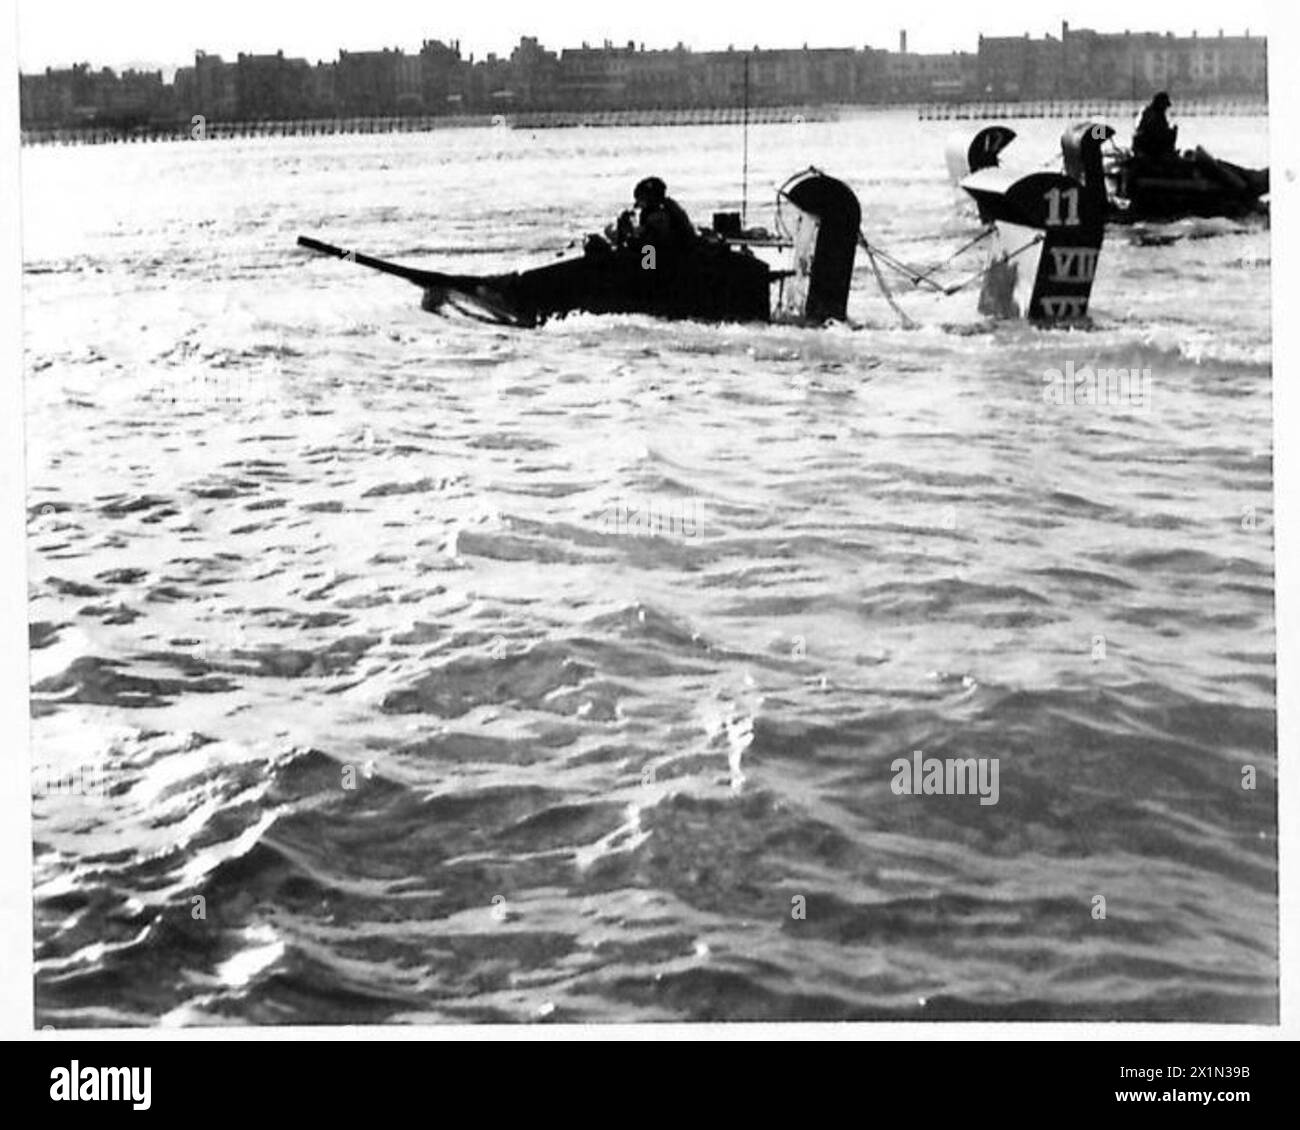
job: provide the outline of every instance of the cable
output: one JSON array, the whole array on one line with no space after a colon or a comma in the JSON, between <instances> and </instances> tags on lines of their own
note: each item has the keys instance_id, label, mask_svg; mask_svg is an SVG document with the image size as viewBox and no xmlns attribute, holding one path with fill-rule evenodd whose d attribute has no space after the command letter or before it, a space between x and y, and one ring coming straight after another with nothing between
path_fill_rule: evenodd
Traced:
<instances>
[{"instance_id":1,"label":"cable","mask_svg":"<svg viewBox=\"0 0 1300 1130\"><path fill-rule=\"evenodd\" d=\"M919 271L915 268L902 262L880 248L872 246L866 238L860 231L859 236L860 244L870 254L877 257L897 273L901 275L915 286L924 283L937 291L942 292L942 286L928 277L937 267L924 271Z\"/></svg>"},{"instance_id":2,"label":"cable","mask_svg":"<svg viewBox=\"0 0 1300 1130\"><path fill-rule=\"evenodd\" d=\"M1007 263L1045 240L1047 233L1040 233L1024 245L1004 255L961 282L947 287L940 286L927 276L953 260L990 235L994 229L991 225L952 255L945 263L931 269L924 275L905 269L883 251L872 246L863 232L859 231L859 241L866 253L881 293L907 329L914 329L917 325L898 304L888 287L880 270L877 258L904 274L915 284L925 282L946 297L954 295L984 277L996 266Z\"/></svg>"},{"instance_id":3,"label":"cable","mask_svg":"<svg viewBox=\"0 0 1300 1130\"><path fill-rule=\"evenodd\" d=\"M880 289L887 302L899 317L905 330L915 329L917 325L896 302L888 288L876 262L875 254L864 238L863 243Z\"/></svg>"},{"instance_id":4,"label":"cable","mask_svg":"<svg viewBox=\"0 0 1300 1130\"><path fill-rule=\"evenodd\" d=\"M995 228L990 224L984 228L981 232L942 263L925 272L921 277L927 279L931 275L950 264L962 255L990 236Z\"/></svg>"},{"instance_id":5,"label":"cable","mask_svg":"<svg viewBox=\"0 0 1300 1130\"><path fill-rule=\"evenodd\" d=\"M947 293L947 289L930 277L950 264L993 233L993 226L989 225L945 260L923 271L902 262L880 248L870 244L864 232L860 230L859 237L860 244L870 255L877 256L888 266L904 277L915 286L926 285L938 293Z\"/></svg>"},{"instance_id":6,"label":"cable","mask_svg":"<svg viewBox=\"0 0 1300 1130\"><path fill-rule=\"evenodd\" d=\"M1016 250L1005 255L962 282L944 290L945 295L951 296L988 274L996 266L1006 263L1045 240L1047 234L1041 233L1033 239Z\"/></svg>"}]
</instances>

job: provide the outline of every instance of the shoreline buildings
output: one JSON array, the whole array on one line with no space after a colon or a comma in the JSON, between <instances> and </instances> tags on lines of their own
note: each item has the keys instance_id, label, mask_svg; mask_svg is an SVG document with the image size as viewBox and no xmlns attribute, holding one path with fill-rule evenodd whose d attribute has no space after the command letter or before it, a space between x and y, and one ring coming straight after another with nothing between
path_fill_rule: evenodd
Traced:
<instances>
[{"instance_id":1,"label":"shoreline buildings","mask_svg":"<svg viewBox=\"0 0 1300 1130\"><path fill-rule=\"evenodd\" d=\"M1140 99L1167 87L1179 97L1267 97L1267 39L1249 34L1181 37L1151 32L1100 33L1063 24L1059 36L980 37L975 51L925 54L908 51L906 31L900 34L897 51L872 48L733 49L698 53L683 46L649 50L634 42L549 50L535 38L523 37L508 57L463 58L459 42L425 41L417 54L390 47L375 51L340 51L337 61L311 63L302 58L241 53L231 61L201 51L167 83L160 72L94 70L87 63L20 77L22 128L101 126L124 128L189 121L196 114L210 121L280 121L307 118L432 116L517 111L679 109L739 106L746 95L753 106L1090 98Z\"/></svg>"}]
</instances>

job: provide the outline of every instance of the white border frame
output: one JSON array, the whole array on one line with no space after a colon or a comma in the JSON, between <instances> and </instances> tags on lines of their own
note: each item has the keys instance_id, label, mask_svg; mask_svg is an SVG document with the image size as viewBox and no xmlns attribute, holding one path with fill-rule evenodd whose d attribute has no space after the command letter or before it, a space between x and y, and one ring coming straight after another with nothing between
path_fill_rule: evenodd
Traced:
<instances>
[{"instance_id":1,"label":"white border frame","mask_svg":"<svg viewBox=\"0 0 1300 1130\"><path fill-rule=\"evenodd\" d=\"M10 646L0 648L0 956L0 1039L66 1040L294 1041L545 1040L787 1039L797 1041L837 1038L898 1041L1010 1040L1237 1041L1296 1039L1300 1034L1295 985L1295 957L1300 939L1300 894L1294 876L1300 857L1300 793L1292 779L1300 730L1300 591L1295 584L1300 552L1300 449L1286 443L1300 431L1300 215L1300 73L1290 62L1300 56L1300 23L1294 8L1278 5L1269 30L1270 122L1273 215L1271 231L1273 330L1275 595L1278 642L1278 820L1281 1023L1277 1026L1105 1022L649 1024L521 1026L268 1027L177 1029L150 1028L35 1031L33 987L32 840L29 749L23 364L21 322L22 285L16 4L4 4L0 18L15 34L0 34L0 304L20 317L0 317L0 376L11 389L11 410L0 414L0 635Z\"/></svg>"}]
</instances>

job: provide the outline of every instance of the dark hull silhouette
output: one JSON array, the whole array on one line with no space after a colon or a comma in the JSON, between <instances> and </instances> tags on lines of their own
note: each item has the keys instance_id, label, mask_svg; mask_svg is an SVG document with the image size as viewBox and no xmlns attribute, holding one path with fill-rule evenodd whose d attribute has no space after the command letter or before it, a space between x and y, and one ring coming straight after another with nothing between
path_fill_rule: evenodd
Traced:
<instances>
[{"instance_id":1,"label":"dark hull silhouette","mask_svg":"<svg viewBox=\"0 0 1300 1130\"><path fill-rule=\"evenodd\" d=\"M1263 199L1270 191L1269 169L1251 170L1217 159L1200 148L1185 155L1154 159L1122 153L1110 169L1111 218L1118 221L1175 220L1189 217L1238 219L1267 213L1268 205Z\"/></svg>"},{"instance_id":2,"label":"dark hull silhouette","mask_svg":"<svg viewBox=\"0 0 1300 1130\"><path fill-rule=\"evenodd\" d=\"M1062 137L1063 172L1089 188L1100 185L1105 195L1106 220L1117 223L1174 221L1190 217L1243 219L1255 216L1268 217L1269 169L1249 169L1214 157L1202 148L1155 158L1119 149L1103 156L1102 145L1113 138L1115 130L1106 124L1088 121L1068 126ZM968 139L964 134L951 137L946 154L950 173L957 184L982 170L999 166L1001 153L1015 136L1009 128L997 124L980 130ZM994 219L988 198L976 195L981 220L986 223Z\"/></svg>"},{"instance_id":3,"label":"dark hull silhouette","mask_svg":"<svg viewBox=\"0 0 1300 1130\"><path fill-rule=\"evenodd\" d=\"M597 314L646 314L660 318L728 322L767 322L771 315L770 284L775 273L750 253L720 242L700 240L693 248L674 254L649 253L646 248L592 250L584 256L525 271L497 276L442 276L424 285L423 308L432 311L456 309L484 320L526 327L536 327L551 318L577 312Z\"/></svg>"},{"instance_id":4,"label":"dark hull silhouette","mask_svg":"<svg viewBox=\"0 0 1300 1130\"><path fill-rule=\"evenodd\" d=\"M845 319L862 214L856 196L842 183L812 167L788 180L778 193L788 208L793 231L779 239L759 229L742 230L739 213L717 213L712 226L681 247L658 247L636 241L616 248L598 236L588 236L582 256L519 272L484 276L450 274L404 266L300 235L299 246L414 283L423 289L422 308L432 312L455 310L490 323L535 328L551 318L577 312L597 314L643 314L661 318L740 323L774 321L772 283L780 283L775 321L812 325ZM753 246L788 249L794 261L790 269L774 270L753 254Z\"/></svg>"}]
</instances>

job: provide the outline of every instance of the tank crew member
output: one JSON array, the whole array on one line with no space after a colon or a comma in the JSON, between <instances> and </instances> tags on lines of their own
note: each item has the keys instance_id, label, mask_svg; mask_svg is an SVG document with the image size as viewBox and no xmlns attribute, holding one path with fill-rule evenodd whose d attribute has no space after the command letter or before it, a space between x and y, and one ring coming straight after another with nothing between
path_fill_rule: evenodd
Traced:
<instances>
[{"instance_id":1,"label":"tank crew member","mask_svg":"<svg viewBox=\"0 0 1300 1130\"><path fill-rule=\"evenodd\" d=\"M637 214L637 222L631 234L631 242L641 241L652 244L661 252L666 251L670 253L687 249L698 239L698 235L686 212L677 202L667 195L666 186L662 179L653 176L644 179L636 185L634 192Z\"/></svg>"},{"instance_id":2,"label":"tank crew member","mask_svg":"<svg viewBox=\"0 0 1300 1130\"><path fill-rule=\"evenodd\" d=\"M690 247L701 237L684 210L676 201L667 196L665 183L659 177L648 177L639 182L634 189L634 207L623 211L616 220L605 228L603 235L589 235L583 245L586 256L603 256L614 250L639 251L646 245L653 245L658 253L671 256Z\"/></svg>"},{"instance_id":3,"label":"tank crew member","mask_svg":"<svg viewBox=\"0 0 1300 1130\"><path fill-rule=\"evenodd\" d=\"M1163 160L1176 158L1177 127L1170 126L1165 113L1171 105L1169 95L1161 90L1143 112L1133 137L1132 149L1135 156Z\"/></svg>"}]
</instances>

